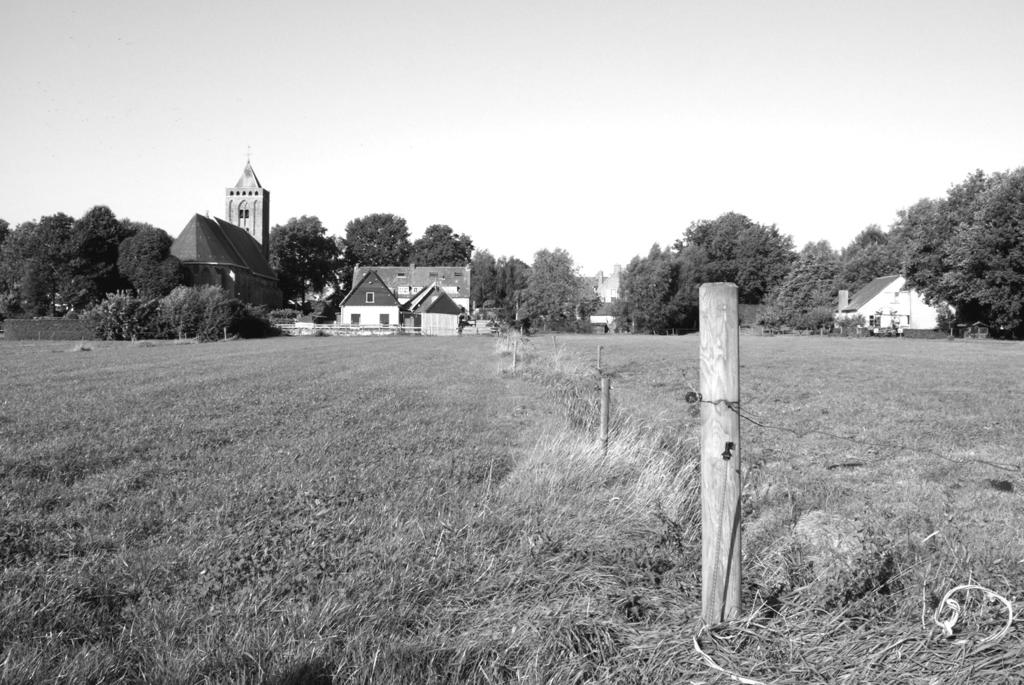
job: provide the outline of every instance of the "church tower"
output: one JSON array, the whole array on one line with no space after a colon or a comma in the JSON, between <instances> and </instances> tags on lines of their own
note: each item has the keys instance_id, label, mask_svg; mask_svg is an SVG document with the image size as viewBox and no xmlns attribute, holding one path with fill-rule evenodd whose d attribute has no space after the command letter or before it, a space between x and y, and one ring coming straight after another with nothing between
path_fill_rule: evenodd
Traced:
<instances>
[{"instance_id":1,"label":"church tower","mask_svg":"<svg viewBox=\"0 0 1024 685\"><path fill-rule=\"evenodd\" d=\"M226 217L228 222L242 228L260 244L264 258L269 259L269 235L270 229L269 214L270 192L262 187L252 168L251 163L247 160L243 173L236 185L226 189Z\"/></svg>"}]
</instances>

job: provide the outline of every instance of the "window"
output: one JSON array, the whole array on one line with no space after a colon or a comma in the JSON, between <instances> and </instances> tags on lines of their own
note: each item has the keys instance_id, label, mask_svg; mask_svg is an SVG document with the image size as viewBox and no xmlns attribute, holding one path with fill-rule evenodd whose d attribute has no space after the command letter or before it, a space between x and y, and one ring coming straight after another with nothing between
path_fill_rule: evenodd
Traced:
<instances>
[{"instance_id":1,"label":"window","mask_svg":"<svg viewBox=\"0 0 1024 685\"><path fill-rule=\"evenodd\" d=\"M397 278L404 278L406 277L406 273L404 272L398 272L396 275Z\"/></svg>"},{"instance_id":2,"label":"window","mask_svg":"<svg viewBox=\"0 0 1024 685\"><path fill-rule=\"evenodd\" d=\"M385 326L389 325L389 313L381 313L379 316L380 325Z\"/></svg>"},{"instance_id":3,"label":"window","mask_svg":"<svg viewBox=\"0 0 1024 685\"><path fill-rule=\"evenodd\" d=\"M455 277L460 277L463 275L461 271L457 271L453 273Z\"/></svg>"},{"instance_id":4,"label":"window","mask_svg":"<svg viewBox=\"0 0 1024 685\"><path fill-rule=\"evenodd\" d=\"M354 325L359 325L360 323L360 314L356 313L352 313L350 319L350 323Z\"/></svg>"},{"instance_id":5,"label":"window","mask_svg":"<svg viewBox=\"0 0 1024 685\"><path fill-rule=\"evenodd\" d=\"M429 272L428 275L429 278L437 278L439 275L439 273L437 272Z\"/></svg>"},{"instance_id":6,"label":"window","mask_svg":"<svg viewBox=\"0 0 1024 685\"><path fill-rule=\"evenodd\" d=\"M374 298L375 294L372 292L366 292L365 303L368 304L372 304L375 302Z\"/></svg>"}]
</instances>

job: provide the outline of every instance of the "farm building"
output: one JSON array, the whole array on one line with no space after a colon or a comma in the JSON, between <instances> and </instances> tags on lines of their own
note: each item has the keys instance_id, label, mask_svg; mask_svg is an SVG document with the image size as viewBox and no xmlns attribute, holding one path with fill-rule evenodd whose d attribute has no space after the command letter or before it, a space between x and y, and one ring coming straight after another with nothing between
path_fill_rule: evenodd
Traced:
<instances>
[{"instance_id":1,"label":"farm building","mask_svg":"<svg viewBox=\"0 0 1024 685\"><path fill-rule=\"evenodd\" d=\"M460 318L464 315L463 311L441 287L435 284L422 291L403 306L404 310L402 316L404 325L419 329L422 335L458 335L460 327Z\"/></svg>"},{"instance_id":2,"label":"farm building","mask_svg":"<svg viewBox=\"0 0 1024 685\"><path fill-rule=\"evenodd\" d=\"M220 219L213 219L195 214L171 245L171 254L180 260L185 272L185 284L191 286L212 285L221 287L234 297L247 303L275 308L281 306L282 298L276 275L265 256L262 247L252 235L243 229Z\"/></svg>"},{"instance_id":3,"label":"farm building","mask_svg":"<svg viewBox=\"0 0 1024 685\"><path fill-rule=\"evenodd\" d=\"M470 311L470 287L471 271L469 265L456 267L448 266L375 266L369 267L356 265L353 274L353 283L358 283L367 272L374 271L403 305L424 290L435 284L439 286L455 303L465 311Z\"/></svg>"},{"instance_id":4,"label":"farm building","mask_svg":"<svg viewBox=\"0 0 1024 685\"><path fill-rule=\"evenodd\" d=\"M366 270L359 279L355 281L355 285L340 303L339 322L347 325L388 327L400 324L399 312L400 306L397 297L374 270Z\"/></svg>"},{"instance_id":5,"label":"farm building","mask_svg":"<svg viewBox=\"0 0 1024 685\"><path fill-rule=\"evenodd\" d=\"M918 291L907 286L905 277L897 275L890 275L874 279L850 297L848 291L840 291L838 311L836 315L837 320L848 319L861 315L869 329L887 329L898 328L931 330L937 328L940 310L926 302Z\"/></svg>"}]
</instances>

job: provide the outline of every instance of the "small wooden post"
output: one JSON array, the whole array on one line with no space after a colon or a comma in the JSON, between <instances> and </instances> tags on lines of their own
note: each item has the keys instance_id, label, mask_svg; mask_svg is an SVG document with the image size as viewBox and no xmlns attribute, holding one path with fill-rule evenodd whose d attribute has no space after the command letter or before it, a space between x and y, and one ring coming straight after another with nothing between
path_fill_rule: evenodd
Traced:
<instances>
[{"instance_id":1,"label":"small wooden post","mask_svg":"<svg viewBox=\"0 0 1024 685\"><path fill-rule=\"evenodd\" d=\"M599 345L598 347L597 362L597 368L599 376L603 374L602 365L602 356L603 346Z\"/></svg>"},{"instance_id":2,"label":"small wooden post","mask_svg":"<svg viewBox=\"0 0 1024 685\"><path fill-rule=\"evenodd\" d=\"M512 361L512 374L514 375L516 371L517 354L518 344L518 339L513 338Z\"/></svg>"},{"instance_id":3,"label":"small wooden post","mask_svg":"<svg viewBox=\"0 0 1024 685\"><path fill-rule=\"evenodd\" d=\"M699 289L701 432L702 563L702 617L706 624L713 625L740 616L741 568L740 505L741 471L739 388L738 287L730 283L704 283Z\"/></svg>"},{"instance_id":4,"label":"small wooden post","mask_svg":"<svg viewBox=\"0 0 1024 685\"><path fill-rule=\"evenodd\" d=\"M611 379L607 377L601 377L600 436L603 452L607 453L609 435L610 411L610 399Z\"/></svg>"}]
</instances>

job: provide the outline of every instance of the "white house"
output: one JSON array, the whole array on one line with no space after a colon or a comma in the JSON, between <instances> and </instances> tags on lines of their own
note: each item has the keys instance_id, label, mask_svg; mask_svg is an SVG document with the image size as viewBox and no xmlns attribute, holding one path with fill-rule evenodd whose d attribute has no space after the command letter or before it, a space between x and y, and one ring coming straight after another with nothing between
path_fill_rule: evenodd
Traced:
<instances>
[{"instance_id":1,"label":"white house","mask_svg":"<svg viewBox=\"0 0 1024 685\"><path fill-rule=\"evenodd\" d=\"M440 287L455 303L466 311L470 310L471 265L459 266L357 266L353 273L353 282L358 283L368 272L373 271L390 290L401 305L405 305L419 293L434 285Z\"/></svg>"},{"instance_id":2,"label":"white house","mask_svg":"<svg viewBox=\"0 0 1024 685\"><path fill-rule=\"evenodd\" d=\"M375 272L371 270L365 273L341 302L339 320L343 324L358 326L385 327L399 326L399 302L395 295Z\"/></svg>"},{"instance_id":3,"label":"white house","mask_svg":"<svg viewBox=\"0 0 1024 685\"><path fill-rule=\"evenodd\" d=\"M897 275L890 275L874 279L850 297L848 290L839 291L839 304L836 316L837 320L849 319L859 315L863 317L866 325L872 329L902 328L931 330L937 328L940 310L926 302L919 292L907 286L905 277Z\"/></svg>"}]
</instances>

